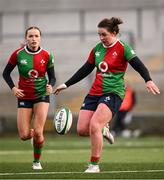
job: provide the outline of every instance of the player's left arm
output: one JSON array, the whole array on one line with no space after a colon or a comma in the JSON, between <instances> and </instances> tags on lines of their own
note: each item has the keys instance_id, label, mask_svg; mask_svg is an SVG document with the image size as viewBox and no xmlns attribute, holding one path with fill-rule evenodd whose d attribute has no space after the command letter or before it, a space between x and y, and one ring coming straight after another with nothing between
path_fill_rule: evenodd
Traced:
<instances>
[{"instance_id":1,"label":"player's left arm","mask_svg":"<svg viewBox=\"0 0 164 180\"><path fill-rule=\"evenodd\" d=\"M144 64L142 62L136 55L134 51L131 47L126 44L124 44L124 55L127 60L129 63L133 68L134 69L138 72L145 81L148 92L152 92L154 94L158 94L160 93L159 89L154 82L153 83L151 76L150 78L150 74L148 70Z\"/></svg>"},{"instance_id":2,"label":"player's left arm","mask_svg":"<svg viewBox=\"0 0 164 180\"><path fill-rule=\"evenodd\" d=\"M152 80L152 77L151 79L150 74L147 68L146 67L138 57L136 56L137 57L133 57L129 62L129 63L133 68L134 69L140 74L145 81L147 89L148 89L148 92L152 92L154 94L160 94L159 88L156 85Z\"/></svg>"},{"instance_id":3,"label":"player's left arm","mask_svg":"<svg viewBox=\"0 0 164 180\"><path fill-rule=\"evenodd\" d=\"M48 78L49 80L48 84L52 86L53 87L55 85L56 81L55 72L54 67L51 67L47 69Z\"/></svg>"},{"instance_id":4,"label":"player's left arm","mask_svg":"<svg viewBox=\"0 0 164 180\"><path fill-rule=\"evenodd\" d=\"M54 58L52 54L50 52L49 59L47 66L47 71L48 79L48 83L46 87L46 89L48 93L52 93L53 87L55 85L56 81L55 73L54 66Z\"/></svg>"}]
</instances>

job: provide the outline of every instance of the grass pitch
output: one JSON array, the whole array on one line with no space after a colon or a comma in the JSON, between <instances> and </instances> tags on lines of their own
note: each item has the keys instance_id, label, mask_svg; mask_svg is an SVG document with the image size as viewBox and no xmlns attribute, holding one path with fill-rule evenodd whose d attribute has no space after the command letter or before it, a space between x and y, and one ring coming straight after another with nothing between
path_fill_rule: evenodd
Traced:
<instances>
[{"instance_id":1,"label":"grass pitch","mask_svg":"<svg viewBox=\"0 0 164 180\"><path fill-rule=\"evenodd\" d=\"M31 166L33 161L32 154L33 154L31 145L29 141L23 142L17 137L0 137L0 179L164 179L164 138L155 137L143 138L130 138L126 139L118 138L115 139L115 144L109 145L104 139L104 146L103 153L101 158L100 165L101 173L93 174L89 174L83 173L86 168L89 159L90 153L90 145L89 138L84 138L76 136L68 135L46 135L46 140L41 161L44 170L32 170Z\"/></svg>"}]
</instances>

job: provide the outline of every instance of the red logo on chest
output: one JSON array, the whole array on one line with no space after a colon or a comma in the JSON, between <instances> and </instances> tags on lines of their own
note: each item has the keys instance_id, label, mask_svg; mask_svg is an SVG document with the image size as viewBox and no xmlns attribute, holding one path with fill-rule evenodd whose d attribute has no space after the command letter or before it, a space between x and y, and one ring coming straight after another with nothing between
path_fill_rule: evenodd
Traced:
<instances>
[{"instance_id":1,"label":"red logo on chest","mask_svg":"<svg viewBox=\"0 0 164 180\"><path fill-rule=\"evenodd\" d=\"M107 72L108 68L108 64L107 63L103 61L104 62L100 62L98 66L100 70L100 71L104 73L105 72Z\"/></svg>"}]
</instances>

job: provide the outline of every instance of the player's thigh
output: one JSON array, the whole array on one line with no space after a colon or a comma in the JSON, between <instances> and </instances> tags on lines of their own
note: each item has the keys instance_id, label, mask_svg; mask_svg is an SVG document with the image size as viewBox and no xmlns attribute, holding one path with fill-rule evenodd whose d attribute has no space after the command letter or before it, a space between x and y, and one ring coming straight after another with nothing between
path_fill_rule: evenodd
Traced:
<instances>
[{"instance_id":1,"label":"player's thigh","mask_svg":"<svg viewBox=\"0 0 164 180\"><path fill-rule=\"evenodd\" d=\"M89 127L90 121L94 113L94 111L88 110L80 110L79 115L77 126L77 130L79 133L88 132L89 132Z\"/></svg>"},{"instance_id":2,"label":"player's thigh","mask_svg":"<svg viewBox=\"0 0 164 180\"><path fill-rule=\"evenodd\" d=\"M30 130L30 127L32 115L32 108L18 108L17 111L17 125L19 133L22 134L22 133L24 134L28 134Z\"/></svg>"},{"instance_id":3,"label":"player's thigh","mask_svg":"<svg viewBox=\"0 0 164 180\"><path fill-rule=\"evenodd\" d=\"M48 112L49 104L50 103L44 102L40 102L35 104L34 105L33 110L34 114L34 118L33 125L34 129L37 128L39 128L43 130L46 120Z\"/></svg>"},{"instance_id":4,"label":"player's thigh","mask_svg":"<svg viewBox=\"0 0 164 180\"><path fill-rule=\"evenodd\" d=\"M93 128L93 127L97 129L98 128L103 128L112 118L112 112L106 104L102 103L100 103L97 108L95 112L92 117L90 124L91 127Z\"/></svg>"}]
</instances>

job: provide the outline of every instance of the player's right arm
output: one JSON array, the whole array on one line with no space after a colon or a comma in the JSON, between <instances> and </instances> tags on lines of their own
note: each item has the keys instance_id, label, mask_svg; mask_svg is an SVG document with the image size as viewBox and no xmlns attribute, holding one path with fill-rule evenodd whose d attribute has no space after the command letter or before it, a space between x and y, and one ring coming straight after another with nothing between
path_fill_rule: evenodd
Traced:
<instances>
[{"instance_id":1,"label":"player's right arm","mask_svg":"<svg viewBox=\"0 0 164 180\"><path fill-rule=\"evenodd\" d=\"M65 83L58 86L53 93L57 95L59 92L74 84L75 84L83 79L90 74L93 70L95 66L93 65L95 64L91 64L87 61L72 77L67 81Z\"/></svg>"},{"instance_id":2,"label":"player's right arm","mask_svg":"<svg viewBox=\"0 0 164 180\"><path fill-rule=\"evenodd\" d=\"M4 79L10 88L11 90L14 86L15 87L14 83L11 77L11 73L15 67L15 65L14 65L9 62L8 62L3 72L3 74L2 74Z\"/></svg>"},{"instance_id":3,"label":"player's right arm","mask_svg":"<svg viewBox=\"0 0 164 180\"><path fill-rule=\"evenodd\" d=\"M61 91L74 84L75 84L83 79L91 73L95 67L94 60L94 49L92 49L89 55L88 59L84 65L80 68L79 69L71 78L64 83L60 85L55 89L53 93L57 95Z\"/></svg>"},{"instance_id":4,"label":"player's right arm","mask_svg":"<svg viewBox=\"0 0 164 180\"><path fill-rule=\"evenodd\" d=\"M11 56L8 63L7 64L3 72L3 74L2 74L4 79L12 91L15 96L19 98L19 97L23 97L24 96L23 92L24 91L16 87L11 77L11 73L15 67L16 65L17 60L16 55L17 57L17 51L15 51Z\"/></svg>"},{"instance_id":5,"label":"player's right arm","mask_svg":"<svg viewBox=\"0 0 164 180\"><path fill-rule=\"evenodd\" d=\"M23 92L24 91L16 87L11 77L11 73L15 67L15 65L14 65L9 62L8 63L5 68L3 72L3 77L6 82L12 91L14 95L15 96L19 98L24 96Z\"/></svg>"}]
</instances>

